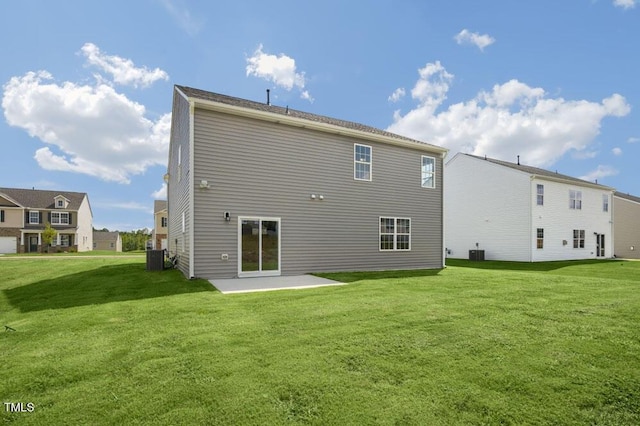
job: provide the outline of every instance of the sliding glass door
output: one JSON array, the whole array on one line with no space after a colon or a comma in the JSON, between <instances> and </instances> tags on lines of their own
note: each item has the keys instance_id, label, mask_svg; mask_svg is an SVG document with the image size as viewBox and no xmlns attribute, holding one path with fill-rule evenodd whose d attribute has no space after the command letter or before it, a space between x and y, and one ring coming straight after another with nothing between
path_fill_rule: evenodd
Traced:
<instances>
[{"instance_id":1,"label":"sliding glass door","mask_svg":"<svg viewBox=\"0 0 640 426\"><path fill-rule=\"evenodd\" d=\"M238 277L257 276L269 276L280 275L280 218L247 217L239 217L239 268Z\"/></svg>"}]
</instances>

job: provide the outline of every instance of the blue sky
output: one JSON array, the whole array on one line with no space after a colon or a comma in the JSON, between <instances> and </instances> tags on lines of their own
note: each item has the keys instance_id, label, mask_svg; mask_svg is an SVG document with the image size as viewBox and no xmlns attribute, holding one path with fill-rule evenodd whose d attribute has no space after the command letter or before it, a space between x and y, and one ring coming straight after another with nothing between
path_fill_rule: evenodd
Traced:
<instances>
[{"instance_id":1,"label":"blue sky","mask_svg":"<svg viewBox=\"0 0 640 426\"><path fill-rule=\"evenodd\" d=\"M183 0L152 0L96 2L63 1L0 2L2 114L0 122L0 186L88 192L96 227L122 231L152 227L153 198L164 198L163 177L166 168L173 84L178 84L263 102L268 88L274 104L370 125L449 148L451 156L460 151L512 161L520 154L521 162L611 186L623 192L640 196L640 54L640 0L472 1L258 1L206 2Z\"/></svg>"}]
</instances>

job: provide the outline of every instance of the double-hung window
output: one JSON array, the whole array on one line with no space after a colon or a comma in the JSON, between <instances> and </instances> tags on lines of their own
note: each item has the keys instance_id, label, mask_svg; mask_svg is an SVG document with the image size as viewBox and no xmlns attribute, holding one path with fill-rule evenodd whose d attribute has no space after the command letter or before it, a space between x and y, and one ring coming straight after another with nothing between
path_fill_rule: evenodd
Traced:
<instances>
[{"instance_id":1,"label":"double-hung window","mask_svg":"<svg viewBox=\"0 0 640 426\"><path fill-rule=\"evenodd\" d=\"M540 206L543 206L544 204L544 185L540 184L537 184L537 199L536 204Z\"/></svg>"},{"instance_id":2,"label":"double-hung window","mask_svg":"<svg viewBox=\"0 0 640 426\"><path fill-rule=\"evenodd\" d=\"M411 234L411 218L400 218L380 217L379 238L379 249L382 251L406 251L410 250Z\"/></svg>"},{"instance_id":3,"label":"double-hung window","mask_svg":"<svg viewBox=\"0 0 640 426\"><path fill-rule=\"evenodd\" d=\"M69 224L69 213L67 212L52 212L51 215L51 224L54 225L65 225Z\"/></svg>"},{"instance_id":4,"label":"double-hung window","mask_svg":"<svg viewBox=\"0 0 640 426\"><path fill-rule=\"evenodd\" d=\"M167 217L161 217L161 227L167 227Z\"/></svg>"},{"instance_id":5,"label":"double-hung window","mask_svg":"<svg viewBox=\"0 0 640 426\"><path fill-rule=\"evenodd\" d=\"M39 224L40 222L40 220L39 211L30 211L29 214L29 224Z\"/></svg>"},{"instance_id":6,"label":"double-hung window","mask_svg":"<svg viewBox=\"0 0 640 426\"><path fill-rule=\"evenodd\" d=\"M573 230L573 247L576 248L584 248L585 238L585 230Z\"/></svg>"},{"instance_id":7,"label":"double-hung window","mask_svg":"<svg viewBox=\"0 0 640 426\"><path fill-rule=\"evenodd\" d=\"M581 210L582 204L582 192L578 190L570 190L569 193L569 207L570 209Z\"/></svg>"},{"instance_id":8,"label":"double-hung window","mask_svg":"<svg viewBox=\"0 0 640 426\"><path fill-rule=\"evenodd\" d=\"M354 180L372 181L372 150L371 146L358 144L354 144Z\"/></svg>"},{"instance_id":9,"label":"double-hung window","mask_svg":"<svg viewBox=\"0 0 640 426\"><path fill-rule=\"evenodd\" d=\"M544 247L544 229L542 228L537 228L537 249L543 249Z\"/></svg>"},{"instance_id":10,"label":"double-hung window","mask_svg":"<svg viewBox=\"0 0 640 426\"><path fill-rule=\"evenodd\" d=\"M427 156L422 156L421 172L421 186L424 188L435 188L435 158Z\"/></svg>"},{"instance_id":11,"label":"double-hung window","mask_svg":"<svg viewBox=\"0 0 640 426\"><path fill-rule=\"evenodd\" d=\"M603 212L608 212L609 210L609 198L607 194L603 194L602 198L603 202Z\"/></svg>"}]
</instances>

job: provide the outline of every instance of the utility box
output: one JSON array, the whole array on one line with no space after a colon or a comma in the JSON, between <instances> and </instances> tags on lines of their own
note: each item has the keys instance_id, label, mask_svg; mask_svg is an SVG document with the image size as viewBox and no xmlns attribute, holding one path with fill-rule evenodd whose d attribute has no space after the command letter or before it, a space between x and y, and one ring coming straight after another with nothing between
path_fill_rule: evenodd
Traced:
<instances>
[{"instance_id":1,"label":"utility box","mask_svg":"<svg viewBox=\"0 0 640 426\"><path fill-rule=\"evenodd\" d=\"M160 271L164 269L164 250L146 250L146 271Z\"/></svg>"},{"instance_id":2,"label":"utility box","mask_svg":"<svg viewBox=\"0 0 640 426\"><path fill-rule=\"evenodd\" d=\"M484 261L485 257L485 255L484 250L469 250L469 260L478 261Z\"/></svg>"}]
</instances>

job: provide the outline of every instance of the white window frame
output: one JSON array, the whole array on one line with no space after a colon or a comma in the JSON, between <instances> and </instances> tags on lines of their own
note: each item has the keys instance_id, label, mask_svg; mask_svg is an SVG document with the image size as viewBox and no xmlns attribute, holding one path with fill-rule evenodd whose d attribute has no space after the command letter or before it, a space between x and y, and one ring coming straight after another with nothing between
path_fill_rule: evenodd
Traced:
<instances>
[{"instance_id":1,"label":"white window frame","mask_svg":"<svg viewBox=\"0 0 640 426\"><path fill-rule=\"evenodd\" d=\"M60 238L60 244L58 244L62 247L69 247L70 245L70 236L67 234L59 234Z\"/></svg>"},{"instance_id":2,"label":"white window frame","mask_svg":"<svg viewBox=\"0 0 640 426\"><path fill-rule=\"evenodd\" d=\"M39 224L40 222L40 212L35 210L31 210L30 212L29 210L29 224ZM35 216L35 221L34 219Z\"/></svg>"},{"instance_id":3,"label":"white window frame","mask_svg":"<svg viewBox=\"0 0 640 426\"><path fill-rule=\"evenodd\" d=\"M426 188L436 188L436 161L435 157L422 155L421 158L421 187ZM428 159L432 161L432 169L430 172L425 170L425 160ZM431 180L431 185L426 185L425 182L430 176Z\"/></svg>"},{"instance_id":4,"label":"white window frame","mask_svg":"<svg viewBox=\"0 0 640 426\"><path fill-rule=\"evenodd\" d=\"M536 247L539 251L540 250L544 249L544 228L536 228Z\"/></svg>"},{"instance_id":5,"label":"white window frame","mask_svg":"<svg viewBox=\"0 0 640 426\"><path fill-rule=\"evenodd\" d=\"M585 234L586 234L584 229L574 229L573 232L573 248L576 249L584 249L585 247ZM577 232L577 237L576 235Z\"/></svg>"},{"instance_id":6,"label":"white window frame","mask_svg":"<svg viewBox=\"0 0 640 426\"><path fill-rule=\"evenodd\" d=\"M379 229L378 247L379 251L383 252L396 251L411 251L411 231L412 227L411 222L411 218L403 217L396 217L380 216L378 219L378 231ZM407 220L409 225L409 233L404 233L398 232L398 220ZM393 248L382 248L382 235L387 236L393 236ZM383 232L382 220L393 220L393 232ZM408 248L398 248L398 236L408 236Z\"/></svg>"},{"instance_id":7,"label":"white window frame","mask_svg":"<svg viewBox=\"0 0 640 426\"><path fill-rule=\"evenodd\" d=\"M363 181L372 181L372 167L373 151L371 146L362 144L355 143L353 152L354 168L354 180ZM367 161L362 159L358 159L356 155L358 147L363 147L368 149L369 160ZM358 170L357 169L358 165L363 165L368 166L368 178L359 178L357 174Z\"/></svg>"},{"instance_id":8,"label":"white window frame","mask_svg":"<svg viewBox=\"0 0 640 426\"><path fill-rule=\"evenodd\" d=\"M182 212L182 219L181 217L182 224L181 222L182 228L182 233L184 234L186 231L186 221L185 212Z\"/></svg>"},{"instance_id":9,"label":"white window frame","mask_svg":"<svg viewBox=\"0 0 640 426\"><path fill-rule=\"evenodd\" d=\"M609 210L609 198L608 194L603 194L602 198L603 202L603 212L608 212Z\"/></svg>"},{"instance_id":10,"label":"white window frame","mask_svg":"<svg viewBox=\"0 0 640 426\"><path fill-rule=\"evenodd\" d=\"M536 184L536 205L540 206L544 206L544 185L542 184Z\"/></svg>"},{"instance_id":11,"label":"white window frame","mask_svg":"<svg viewBox=\"0 0 640 426\"><path fill-rule=\"evenodd\" d=\"M56 208L64 208L64 200L60 199L58 199L56 203Z\"/></svg>"},{"instance_id":12,"label":"white window frame","mask_svg":"<svg viewBox=\"0 0 640 426\"><path fill-rule=\"evenodd\" d=\"M578 190L569 190L569 208L573 210L581 210L582 208L582 191Z\"/></svg>"},{"instance_id":13,"label":"white window frame","mask_svg":"<svg viewBox=\"0 0 640 426\"><path fill-rule=\"evenodd\" d=\"M54 225L68 225L69 223L69 212L51 212L51 224ZM66 222L62 220L63 215L66 216ZM57 220L54 220L54 217L57 217Z\"/></svg>"}]
</instances>

